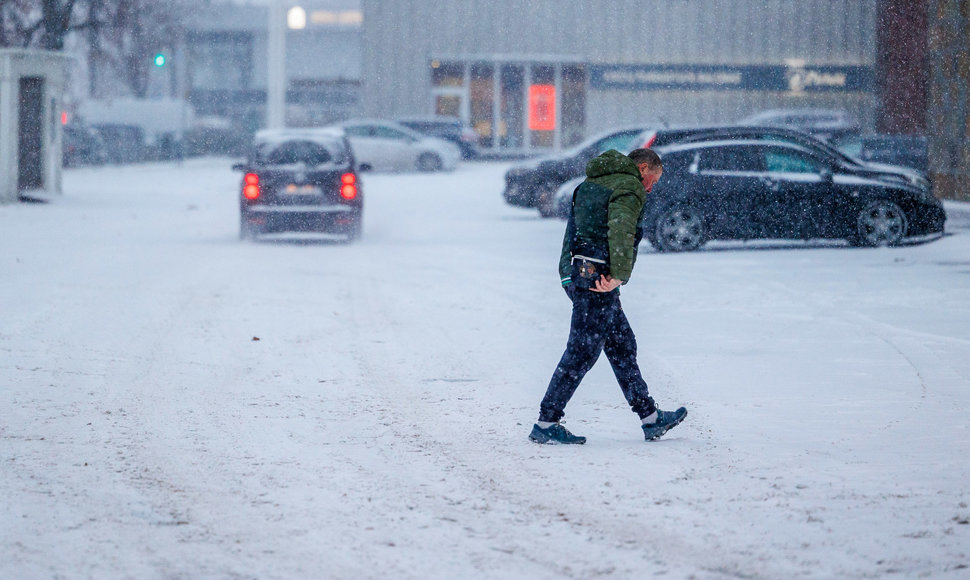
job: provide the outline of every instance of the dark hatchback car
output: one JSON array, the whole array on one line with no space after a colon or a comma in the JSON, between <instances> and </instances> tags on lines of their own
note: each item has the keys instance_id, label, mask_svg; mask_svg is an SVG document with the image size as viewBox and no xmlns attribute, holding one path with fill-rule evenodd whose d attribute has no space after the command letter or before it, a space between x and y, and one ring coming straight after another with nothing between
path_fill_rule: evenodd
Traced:
<instances>
[{"instance_id":1,"label":"dark hatchback car","mask_svg":"<svg viewBox=\"0 0 970 580\"><path fill-rule=\"evenodd\" d=\"M660 251L688 251L697 249L709 240L792 239L844 239L855 245L866 246L895 245L907 237L942 233L946 217L942 203L934 196L928 183L918 184L897 173L837 162L810 149L793 143L758 140L722 140L671 145L657 150L664 160L664 176L649 196L642 223L645 237Z\"/></svg>"},{"instance_id":2,"label":"dark hatchback car","mask_svg":"<svg viewBox=\"0 0 970 580\"><path fill-rule=\"evenodd\" d=\"M240 190L240 238L249 239L265 233L290 232L318 232L346 236L350 241L361 235L363 196L350 145L342 131L334 129L262 130L255 135L254 144L246 162L233 167L244 172Z\"/></svg>"},{"instance_id":3,"label":"dark hatchback car","mask_svg":"<svg viewBox=\"0 0 970 580\"><path fill-rule=\"evenodd\" d=\"M443 139L453 142L459 147L463 159L472 159L478 157L480 153L478 146L479 137L475 130L459 119L448 117L419 117L411 118L396 119L398 123L426 135Z\"/></svg>"}]
</instances>

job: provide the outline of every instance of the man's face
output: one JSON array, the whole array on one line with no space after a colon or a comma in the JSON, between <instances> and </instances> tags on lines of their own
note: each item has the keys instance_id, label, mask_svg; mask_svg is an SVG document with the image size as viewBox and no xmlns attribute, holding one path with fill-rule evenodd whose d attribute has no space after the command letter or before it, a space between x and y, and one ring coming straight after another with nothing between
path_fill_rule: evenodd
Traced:
<instances>
[{"instance_id":1,"label":"man's face","mask_svg":"<svg viewBox=\"0 0 970 580\"><path fill-rule=\"evenodd\" d=\"M651 171L648 165L644 163L638 166L642 177L642 184L646 192L651 192L653 185L657 183L662 175L663 171L661 167Z\"/></svg>"}]
</instances>

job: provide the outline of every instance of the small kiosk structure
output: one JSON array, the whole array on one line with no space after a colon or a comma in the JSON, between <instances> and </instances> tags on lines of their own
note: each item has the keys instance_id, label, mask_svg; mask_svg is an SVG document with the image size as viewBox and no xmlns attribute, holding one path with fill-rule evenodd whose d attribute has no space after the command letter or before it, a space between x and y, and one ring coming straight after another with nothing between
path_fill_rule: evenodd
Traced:
<instances>
[{"instance_id":1,"label":"small kiosk structure","mask_svg":"<svg viewBox=\"0 0 970 580\"><path fill-rule=\"evenodd\" d=\"M61 193L61 97L64 92L68 57L58 52L23 49L0 49L0 204L13 202L23 198L38 198Z\"/></svg>"}]
</instances>

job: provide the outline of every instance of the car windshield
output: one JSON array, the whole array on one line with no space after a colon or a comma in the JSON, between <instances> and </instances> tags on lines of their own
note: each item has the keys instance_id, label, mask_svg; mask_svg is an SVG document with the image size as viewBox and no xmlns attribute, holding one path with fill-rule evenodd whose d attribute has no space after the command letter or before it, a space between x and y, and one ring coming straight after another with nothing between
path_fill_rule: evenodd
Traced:
<instances>
[{"instance_id":1,"label":"car windshield","mask_svg":"<svg viewBox=\"0 0 970 580\"><path fill-rule=\"evenodd\" d=\"M284 165L303 164L307 166L316 166L331 163L342 163L344 159L343 148L336 143L328 143L306 140L293 140L291 141L262 143L257 146L255 159L256 163L267 165Z\"/></svg>"}]
</instances>

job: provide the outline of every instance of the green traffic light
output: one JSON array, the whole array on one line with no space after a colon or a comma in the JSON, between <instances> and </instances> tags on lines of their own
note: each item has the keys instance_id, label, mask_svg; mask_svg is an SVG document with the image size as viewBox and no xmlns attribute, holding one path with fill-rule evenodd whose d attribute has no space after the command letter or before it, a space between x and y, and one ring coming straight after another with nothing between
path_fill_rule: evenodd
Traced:
<instances>
[{"instance_id":1,"label":"green traffic light","mask_svg":"<svg viewBox=\"0 0 970 580\"><path fill-rule=\"evenodd\" d=\"M164 54L159 53L155 55L154 60L155 66L159 67L163 67L166 63L166 58Z\"/></svg>"}]
</instances>

